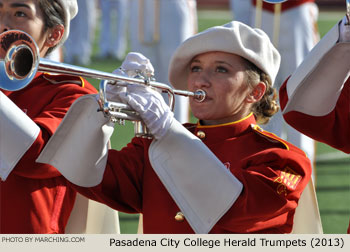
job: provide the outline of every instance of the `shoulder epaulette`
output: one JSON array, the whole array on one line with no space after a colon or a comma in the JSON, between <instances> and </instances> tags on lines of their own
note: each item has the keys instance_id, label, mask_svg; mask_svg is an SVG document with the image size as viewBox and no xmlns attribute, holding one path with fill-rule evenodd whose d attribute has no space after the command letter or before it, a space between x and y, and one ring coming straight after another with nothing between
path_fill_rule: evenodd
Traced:
<instances>
[{"instance_id":1,"label":"shoulder epaulette","mask_svg":"<svg viewBox=\"0 0 350 252\"><path fill-rule=\"evenodd\" d=\"M284 140L272 133L264 130L260 127L258 125L252 124L251 127L255 133L256 132L259 135L263 137L269 141L274 143L278 143L283 146L284 146L285 149L294 151L295 152L299 153L302 155L303 155L307 156L305 152L299 148L288 142Z\"/></svg>"},{"instance_id":2,"label":"shoulder epaulette","mask_svg":"<svg viewBox=\"0 0 350 252\"><path fill-rule=\"evenodd\" d=\"M274 134L270 132L264 130L260 127L258 125L252 124L251 127L255 133L256 132L259 135L271 142L276 143L282 144L288 151L290 149L290 145L286 142Z\"/></svg>"},{"instance_id":3,"label":"shoulder epaulette","mask_svg":"<svg viewBox=\"0 0 350 252\"><path fill-rule=\"evenodd\" d=\"M85 83L84 79L78 76L74 76L61 74L58 75L54 74L44 73L43 76L43 78L50 82L52 84L76 84L82 87L86 86L85 85Z\"/></svg>"}]
</instances>

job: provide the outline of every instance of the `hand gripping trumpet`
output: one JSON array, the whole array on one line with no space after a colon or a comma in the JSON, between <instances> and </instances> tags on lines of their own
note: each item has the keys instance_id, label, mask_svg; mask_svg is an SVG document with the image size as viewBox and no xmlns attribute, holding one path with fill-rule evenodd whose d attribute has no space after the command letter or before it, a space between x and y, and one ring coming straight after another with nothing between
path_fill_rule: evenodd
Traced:
<instances>
[{"instance_id":1,"label":"hand gripping trumpet","mask_svg":"<svg viewBox=\"0 0 350 252\"><path fill-rule=\"evenodd\" d=\"M175 94L194 98L200 102L204 101L206 95L203 90L198 90L194 92L173 89L165 84L154 81L149 78L133 78L115 74L62 63L40 58L39 54L39 50L35 42L29 35L24 32L16 30L12 30L0 34L0 89L15 91L26 87L33 79L38 71L59 74L65 74L75 76L79 76L101 80L99 94L99 106L104 115L110 117L112 121L124 124L125 120L129 120L135 122L135 136L147 137L151 137L137 112L133 111L127 104L110 102L106 99L105 90L107 84L124 86L129 85L147 85L168 94L169 98L169 106L173 111L174 107Z\"/></svg>"}]
</instances>

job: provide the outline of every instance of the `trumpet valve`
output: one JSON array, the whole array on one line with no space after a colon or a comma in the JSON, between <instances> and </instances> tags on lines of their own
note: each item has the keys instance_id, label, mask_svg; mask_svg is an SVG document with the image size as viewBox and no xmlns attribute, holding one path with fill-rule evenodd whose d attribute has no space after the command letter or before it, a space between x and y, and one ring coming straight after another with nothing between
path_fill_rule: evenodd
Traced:
<instances>
[{"instance_id":1,"label":"trumpet valve","mask_svg":"<svg viewBox=\"0 0 350 252\"><path fill-rule=\"evenodd\" d=\"M151 139L153 138L153 136L149 131L146 125L141 121L134 121L134 133L136 137L139 137Z\"/></svg>"}]
</instances>

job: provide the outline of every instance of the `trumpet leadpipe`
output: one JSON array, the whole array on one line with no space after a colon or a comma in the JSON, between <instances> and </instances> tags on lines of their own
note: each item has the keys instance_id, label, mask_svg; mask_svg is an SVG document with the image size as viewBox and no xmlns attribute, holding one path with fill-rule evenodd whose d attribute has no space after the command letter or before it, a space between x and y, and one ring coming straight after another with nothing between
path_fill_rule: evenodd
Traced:
<instances>
[{"instance_id":1,"label":"trumpet leadpipe","mask_svg":"<svg viewBox=\"0 0 350 252\"><path fill-rule=\"evenodd\" d=\"M164 92L169 92L178 95L189 97L193 97L198 100L203 100L205 97L205 92L202 90L198 90L194 92L187 91L183 90L172 89L169 85L162 83L154 81L149 81L144 79L129 77L101 71L78 66L74 66L67 64L53 61L45 59L41 59L38 67L38 71L53 73L58 74L64 74L77 76L81 76L94 79L105 80L112 82L120 83L120 85L124 85L121 83L127 83L127 85L136 84L141 84L150 86L161 90ZM21 71L20 69L17 71Z\"/></svg>"}]
</instances>

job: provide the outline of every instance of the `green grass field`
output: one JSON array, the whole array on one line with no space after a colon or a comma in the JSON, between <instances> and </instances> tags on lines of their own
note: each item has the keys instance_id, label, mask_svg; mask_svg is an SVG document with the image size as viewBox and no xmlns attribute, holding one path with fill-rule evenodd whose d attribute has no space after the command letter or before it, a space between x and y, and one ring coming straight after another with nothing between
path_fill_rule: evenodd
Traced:
<instances>
[{"instance_id":1,"label":"green grass field","mask_svg":"<svg viewBox=\"0 0 350 252\"><path fill-rule=\"evenodd\" d=\"M349 222L350 212L350 161L349 156L345 155L334 149L321 143L317 143L317 155L316 170L317 194L323 226L324 233L345 233ZM210 11L206 10L198 12L198 27L199 31L215 25L221 25L231 20L231 16L229 11ZM117 126L114 134L112 138L112 144L113 148L119 149L124 146L133 136L133 127L131 123L127 121L126 126ZM341 19L344 14L337 12L320 12L318 27L322 37L337 21ZM138 215L121 214L120 215L122 233L136 233L138 220ZM92 64L87 67L104 71L109 72L120 66L121 62L110 60L99 60L93 57ZM89 79L96 87L99 81ZM94 55L97 51L97 46L95 42L94 49ZM330 157L324 156L329 155Z\"/></svg>"}]
</instances>

